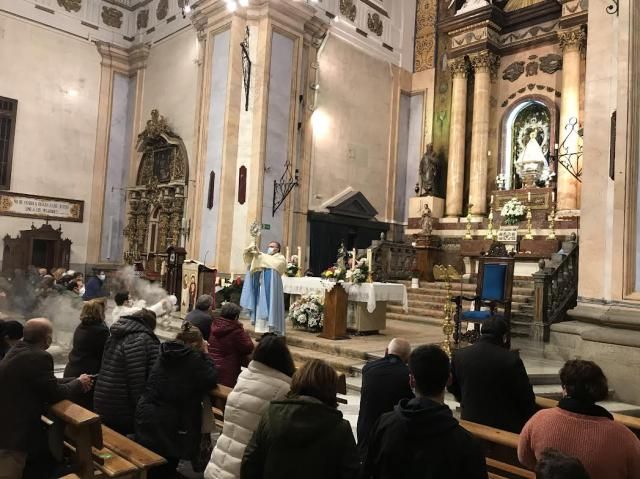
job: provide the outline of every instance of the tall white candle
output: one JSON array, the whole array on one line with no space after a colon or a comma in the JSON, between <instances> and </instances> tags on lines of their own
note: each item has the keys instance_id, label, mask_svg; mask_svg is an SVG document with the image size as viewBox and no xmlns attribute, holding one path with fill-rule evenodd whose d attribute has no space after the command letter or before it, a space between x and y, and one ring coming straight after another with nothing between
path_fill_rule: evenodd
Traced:
<instances>
[{"instance_id":1,"label":"tall white candle","mask_svg":"<svg viewBox=\"0 0 640 479\"><path fill-rule=\"evenodd\" d=\"M369 248L367 250L367 265L369 268L370 271L372 267L372 250L373 249Z\"/></svg>"},{"instance_id":2,"label":"tall white candle","mask_svg":"<svg viewBox=\"0 0 640 479\"><path fill-rule=\"evenodd\" d=\"M528 201L530 204L531 200L531 193L529 190L528 195Z\"/></svg>"},{"instance_id":3,"label":"tall white candle","mask_svg":"<svg viewBox=\"0 0 640 479\"><path fill-rule=\"evenodd\" d=\"M299 245L297 248L298 263L298 267L300 271L303 266L302 257L302 249Z\"/></svg>"},{"instance_id":4,"label":"tall white candle","mask_svg":"<svg viewBox=\"0 0 640 479\"><path fill-rule=\"evenodd\" d=\"M551 201L553 205L555 202L555 191L552 191L552 201Z\"/></svg>"},{"instance_id":5,"label":"tall white candle","mask_svg":"<svg viewBox=\"0 0 640 479\"><path fill-rule=\"evenodd\" d=\"M353 248L352 255L352 270L355 270L356 268L357 261L356 254L356 248Z\"/></svg>"},{"instance_id":6,"label":"tall white candle","mask_svg":"<svg viewBox=\"0 0 640 479\"><path fill-rule=\"evenodd\" d=\"M491 205L493 205L494 199L494 195L491 195L490 202Z\"/></svg>"},{"instance_id":7,"label":"tall white candle","mask_svg":"<svg viewBox=\"0 0 640 479\"><path fill-rule=\"evenodd\" d=\"M285 251L285 258L287 262L289 262L290 256L290 250L289 246L286 246Z\"/></svg>"}]
</instances>

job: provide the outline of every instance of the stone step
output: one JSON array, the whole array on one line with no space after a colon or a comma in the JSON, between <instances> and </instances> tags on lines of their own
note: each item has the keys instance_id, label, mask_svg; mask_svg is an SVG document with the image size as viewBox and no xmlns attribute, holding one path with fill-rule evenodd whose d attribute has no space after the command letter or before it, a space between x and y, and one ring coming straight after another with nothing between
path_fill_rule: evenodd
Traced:
<instances>
[{"instance_id":1,"label":"stone step","mask_svg":"<svg viewBox=\"0 0 640 479\"><path fill-rule=\"evenodd\" d=\"M408 322L420 324L440 326L442 325L443 318L441 317L423 316L413 315L402 313L387 313L387 319L390 319Z\"/></svg>"},{"instance_id":2,"label":"stone step","mask_svg":"<svg viewBox=\"0 0 640 479\"><path fill-rule=\"evenodd\" d=\"M288 344L292 356L295 362L305 362L312 359L321 359L325 361L339 372L343 373L347 376L352 376L354 366L359 364L363 361L357 359L346 357L338 356L334 354L329 354L315 350L308 349Z\"/></svg>"},{"instance_id":3,"label":"stone step","mask_svg":"<svg viewBox=\"0 0 640 479\"><path fill-rule=\"evenodd\" d=\"M408 296L416 296L421 295L446 297L447 290L443 288L429 288L421 287L419 288L407 288ZM534 289L530 288L514 287L512 291L512 295L530 297L534 296ZM470 296L475 295L476 287L468 289L463 289L462 294L466 296ZM453 287L451 290L451 294L455 296L460 294L460 289Z\"/></svg>"}]
</instances>

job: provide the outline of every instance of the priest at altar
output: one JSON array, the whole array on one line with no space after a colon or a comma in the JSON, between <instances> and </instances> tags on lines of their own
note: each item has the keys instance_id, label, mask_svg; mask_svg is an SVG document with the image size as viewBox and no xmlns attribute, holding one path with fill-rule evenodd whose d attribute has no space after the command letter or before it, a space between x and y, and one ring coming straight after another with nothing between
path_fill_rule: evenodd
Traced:
<instances>
[{"instance_id":1,"label":"priest at altar","mask_svg":"<svg viewBox=\"0 0 640 479\"><path fill-rule=\"evenodd\" d=\"M284 297L282 281L282 277L286 269L286 260L280 251L280 244L276 242L270 242L266 253L260 252L254 242L244 250L243 258L249 269L245 277L240 303L250 314L251 322L254 326L257 333L274 332L283 335L285 334L285 318Z\"/></svg>"}]
</instances>

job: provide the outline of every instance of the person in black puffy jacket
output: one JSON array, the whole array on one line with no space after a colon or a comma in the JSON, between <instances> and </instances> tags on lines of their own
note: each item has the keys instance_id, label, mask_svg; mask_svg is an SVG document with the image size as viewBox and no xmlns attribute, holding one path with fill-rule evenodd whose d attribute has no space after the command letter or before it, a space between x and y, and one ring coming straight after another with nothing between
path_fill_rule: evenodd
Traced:
<instances>
[{"instance_id":1,"label":"person in black puffy jacket","mask_svg":"<svg viewBox=\"0 0 640 479\"><path fill-rule=\"evenodd\" d=\"M122 318L110 327L111 336L106 343L99 375L96 382L94 394L94 404L96 412L102 417L103 423L124 435L134 433L134 416L137 403L145 388L148 376L158 356L160 342L154 333L156 322L155 312L144 309Z\"/></svg>"},{"instance_id":2,"label":"person in black puffy jacket","mask_svg":"<svg viewBox=\"0 0 640 479\"><path fill-rule=\"evenodd\" d=\"M135 417L136 441L167 459L168 463L163 467L149 470L149 479L173 477L180 459L191 460L199 455L202 426L203 399L216 385L217 373L213 361L207 353L207 344L198 328L186 321L175 340L163 343L160 347L160 354L150 373L146 388L138 403Z\"/></svg>"},{"instance_id":3,"label":"person in black puffy jacket","mask_svg":"<svg viewBox=\"0 0 640 479\"><path fill-rule=\"evenodd\" d=\"M68 357L68 362L64 371L64 378L74 378L83 374L96 375L100 370L105 344L109 336L109 330L104 320L104 302L99 300L92 300L84 304L80 316L80 323L74 332L72 349ZM77 401L80 405L93 411L93 391L88 391Z\"/></svg>"}]
</instances>

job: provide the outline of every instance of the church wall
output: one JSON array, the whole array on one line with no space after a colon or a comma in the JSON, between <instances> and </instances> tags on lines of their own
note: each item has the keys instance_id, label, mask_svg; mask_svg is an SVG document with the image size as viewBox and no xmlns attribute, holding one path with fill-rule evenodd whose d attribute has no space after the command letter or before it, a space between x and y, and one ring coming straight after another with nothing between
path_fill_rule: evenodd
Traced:
<instances>
[{"instance_id":1,"label":"church wall","mask_svg":"<svg viewBox=\"0 0 640 479\"><path fill-rule=\"evenodd\" d=\"M387 167L390 150L392 81L392 73L390 64L374 58L331 35L319 57L320 85L317 110L313 113L314 138L309 206L309 210L322 211L322 204L350 187L363 193L379 213L378 219L384 221L392 219L383 217L387 204L388 188Z\"/></svg>"},{"instance_id":2,"label":"church wall","mask_svg":"<svg viewBox=\"0 0 640 479\"><path fill-rule=\"evenodd\" d=\"M0 12L0 62L3 66L0 76L0 95L18 100L18 107L10 191L14 192L84 200L84 222L78 223L51 221L54 226L62 225L63 236L73 241L71 252L71 268L84 269L87 250L87 219L90 211L91 185L95 145L100 75L100 58L95 45L87 41L39 26ZM0 216L0 232L15 236L20 229L28 229L33 222L38 227L43 220Z\"/></svg>"},{"instance_id":3,"label":"church wall","mask_svg":"<svg viewBox=\"0 0 640 479\"><path fill-rule=\"evenodd\" d=\"M196 34L193 28L189 27L184 30L152 46L149 56L145 76L143 92L143 111L140 119L142 123L138 127L139 131L144 130L144 123L150 116L151 109L158 109L159 113L165 117L173 131L182 138L189 158L189 179L193 180L195 164L195 124L197 89L198 61L198 44ZM189 186L191 190L193 183L189 181ZM189 191L189 196L194 193Z\"/></svg>"}]
</instances>

